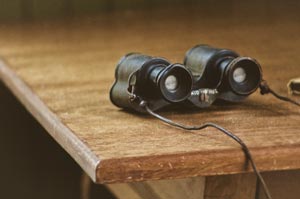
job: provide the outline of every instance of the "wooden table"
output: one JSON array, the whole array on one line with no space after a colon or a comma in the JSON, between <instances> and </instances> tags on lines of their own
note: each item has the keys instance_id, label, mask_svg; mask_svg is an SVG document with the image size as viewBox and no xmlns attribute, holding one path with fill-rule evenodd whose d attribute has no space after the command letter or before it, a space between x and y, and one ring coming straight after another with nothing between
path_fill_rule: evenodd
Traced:
<instances>
[{"instance_id":1,"label":"wooden table","mask_svg":"<svg viewBox=\"0 0 300 199\"><path fill-rule=\"evenodd\" d=\"M196 44L202 43L233 49L241 54L256 58L262 65L265 77L277 92L286 93L286 84L291 78L300 77L299 37L300 29L298 16L299 2L294 5L277 2L271 5L258 3L249 4L233 1L215 8L214 4L205 4L199 3L194 5L161 7L137 10L124 10L106 13L91 17L69 19L58 21L2 24L0 28L0 54L2 58L0 65L0 78L17 97L31 114L41 123L48 132L76 161L95 183L105 183L119 198L245 198L264 197L256 187L256 179L240 147L234 142L214 129L207 129L192 134L166 125L149 116L130 113L121 110L111 104L108 93L114 79L114 69L119 59L128 52L140 52L151 55L165 57L173 62L182 62L185 52ZM300 109L277 100L271 96L262 96L257 92L240 104L215 105L207 109L196 111L169 110L160 113L169 118L188 124L198 124L209 121L217 123L230 130L243 139L249 147L260 170L265 172L272 171L265 174L275 198L298 198L292 186L299 187L300 149ZM290 171L281 173L277 180L275 171ZM292 190L288 192L285 186Z\"/></svg>"}]
</instances>

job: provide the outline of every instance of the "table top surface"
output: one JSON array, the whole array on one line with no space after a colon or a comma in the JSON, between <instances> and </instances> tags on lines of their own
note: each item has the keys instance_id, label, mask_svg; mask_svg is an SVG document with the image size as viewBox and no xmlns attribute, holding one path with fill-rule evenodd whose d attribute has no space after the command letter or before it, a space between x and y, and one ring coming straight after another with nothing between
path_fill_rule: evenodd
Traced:
<instances>
[{"instance_id":1,"label":"table top surface","mask_svg":"<svg viewBox=\"0 0 300 199\"><path fill-rule=\"evenodd\" d=\"M244 154L239 145L219 132L211 128L191 133L171 127L147 115L140 115L126 112L114 106L109 99L109 90L114 80L114 70L119 59L128 52L140 52L151 55L164 57L173 62L182 62L185 52L194 45L203 43L215 46L233 49L243 55L256 58L263 67L264 77L274 89L283 94L287 94L287 82L291 79L300 76L300 28L297 8L299 4L289 5L277 3L271 5L251 6L232 1L221 6L216 10L212 4L204 6L200 4L188 6L174 6L150 9L113 11L90 17L43 22L12 23L0 24L0 54L2 58L0 65L0 76L2 80L63 148L70 154L96 183L130 182L134 181L179 178L240 173L251 171L250 166L245 166L246 160ZM214 122L228 129L243 139L250 149L259 168L263 171L300 169L300 109L292 105L277 100L271 96L262 96L257 92L243 102L236 104L216 104L206 109L196 111L168 110L161 112L162 115L182 123L195 125L205 122Z\"/></svg>"}]
</instances>

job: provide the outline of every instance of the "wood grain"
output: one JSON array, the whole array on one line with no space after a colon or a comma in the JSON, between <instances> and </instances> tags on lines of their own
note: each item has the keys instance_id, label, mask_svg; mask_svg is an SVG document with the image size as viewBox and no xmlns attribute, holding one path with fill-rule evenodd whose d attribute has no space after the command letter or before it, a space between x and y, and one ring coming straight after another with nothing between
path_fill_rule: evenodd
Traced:
<instances>
[{"instance_id":1,"label":"wood grain","mask_svg":"<svg viewBox=\"0 0 300 199\"><path fill-rule=\"evenodd\" d=\"M132 183L110 184L106 185L112 193L114 193L117 198L122 199L171 199L183 199L181 198L195 199L254 199L256 194L256 176L253 174L238 174L234 175L217 176L207 177L200 177L176 180L168 180L152 181Z\"/></svg>"},{"instance_id":2,"label":"wood grain","mask_svg":"<svg viewBox=\"0 0 300 199\"><path fill-rule=\"evenodd\" d=\"M195 178L183 179L170 180L150 181L144 182L116 184L106 185L119 199L171 199L169 198L176 199L180 199L184 198L193 199L204 199L205 177L199 177Z\"/></svg>"},{"instance_id":3,"label":"wood grain","mask_svg":"<svg viewBox=\"0 0 300 199\"><path fill-rule=\"evenodd\" d=\"M253 174L238 174L234 175L217 176L207 177L206 180L204 196L204 199L242 199L240 198L247 199L255 199L256 193L256 187L257 179L255 175Z\"/></svg>"},{"instance_id":4,"label":"wood grain","mask_svg":"<svg viewBox=\"0 0 300 199\"><path fill-rule=\"evenodd\" d=\"M237 144L215 130L211 129L190 133L172 128L148 116L129 113L116 108L110 103L108 93L113 82L115 65L123 54L134 51L156 56L163 56L174 62L182 62L185 52L196 44L203 43L234 49L241 54L256 58L263 66L264 76L275 90L283 94L287 93L286 83L291 79L300 76L299 65L300 25L297 16L300 5L296 1L292 6L281 1L273 3L263 3L230 1L217 6L207 3L174 7L173 6L151 9L129 10L100 14L92 18L77 18L73 20L40 22L21 24L2 24L0 30L0 54L5 62L0 64L0 78L47 130L97 183L129 182L147 180L182 178L197 176L218 175L251 172L250 168L246 166L245 156ZM241 137L250 148L259 169L264 171L300 169L300 138L299 134L300 110L291 105L279 101L270 96L262 96L257 92L244 102L237 104L217 104L205 110L167 110L160 113L176 121L188 124L197 124L208 121L218 123Z\"/></svg>"},{"instance_id":5,"label":"wood grain","mask_svg":"<svg viewBox=\"0 0 300 199\"><path fill-rule=\"evenodd\" d=\"M269 188L272 193L273 198L276 199L280 199L284 198L291 199L298 199L300 194L300 191L299 187L300 183L300 173L299 169L294 171L287 171L273 172L269 172L264 174L264 177L269 186ZM265 195L264 195L262 187L258 187L258 199L266 199Z\"/></svg>"}]
</instances>

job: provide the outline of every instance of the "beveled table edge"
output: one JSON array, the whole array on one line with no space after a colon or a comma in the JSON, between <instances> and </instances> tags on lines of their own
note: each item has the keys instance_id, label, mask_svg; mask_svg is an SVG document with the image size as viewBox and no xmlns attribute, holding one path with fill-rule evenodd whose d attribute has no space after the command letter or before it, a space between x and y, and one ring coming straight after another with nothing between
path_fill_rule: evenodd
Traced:
<instances>
[{"instance_id":1,"label":"beveled table edge","mask_svg":"<svg viewBox=\"0 0 300 199\"><path fill-rule=\"evenodd\" d=\"M82 142L67 126L63 124L59 118L47 107L44 103L31 89L22 79L18 77L16 73L8 66L4 59L0 59L0 78L3 82L12 92L26 108L38 121L47 131L71 156L91 178L96 183L96 169L100 161L100 159L89 149L87 145Z\"/></svg>"}]
</instances>

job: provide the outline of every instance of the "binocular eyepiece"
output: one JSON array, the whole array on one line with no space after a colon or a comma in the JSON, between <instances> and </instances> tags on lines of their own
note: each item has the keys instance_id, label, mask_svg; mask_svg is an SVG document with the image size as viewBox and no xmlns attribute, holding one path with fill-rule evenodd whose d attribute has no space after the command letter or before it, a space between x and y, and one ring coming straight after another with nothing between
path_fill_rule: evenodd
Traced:
<instances>
[{"instance_id":1,"label":"binocular eyepiece","mask_svg":"<svg viewBox=\"0 0 300 199\"><path fill-rule=\"evenodd\" d=\"M184 65L178 64L172 64L166 59L144 55L137 53L127 54L122 58L117 66L115 73L115 82L110 91L110 99L116 106L127 109L132 109L141 112L146 112L138 103L142 100L147 101L149 107L154 111L170 104L191 104L197 107L208 107L217 99L221 99L234 102L241 101L257 90L262 80L262 72L261 67L257 61L248 57L242 57L232 50L214 48L207 45L197 45L186 53L184 61Z\"/></svg>"},{"instance_id":2,"label":"binocular eyepiece","mask_svg":"<svg viewBox=\"0 0 300 199\"><path fill-rule=\"evenodd\" d=\"M129 99L130 95L132 97L138 96L144 100L148 101L152 109L155 110L172 103L177 103L182 102L188 98L193 85L193 77L189 70L180 64L172 64L168 61L162 58L158 58L136 53L132 53L123 57L117 67L115 75L116 80L110 92L110 99L115 105L119 107L132 109L143 112L133 98Z\"/></svg>"},{"instance_id":3,"label":"binocular eyepiece","mask_svg":"<svg viewBox=\"0 0 300 199\"><path fill-rule=\"evenodd\" d=\"M218 98L234 102L240 101L257 90L262 80L262 72L260 64L252 58L248 57L242 57L232 50L214 48L207 45L197 45L186 53L184 61L185 66L192 71L194 78L194 85L193 89L206 88L215 89L219 92Z\"/></svg>"}]
</instances>

